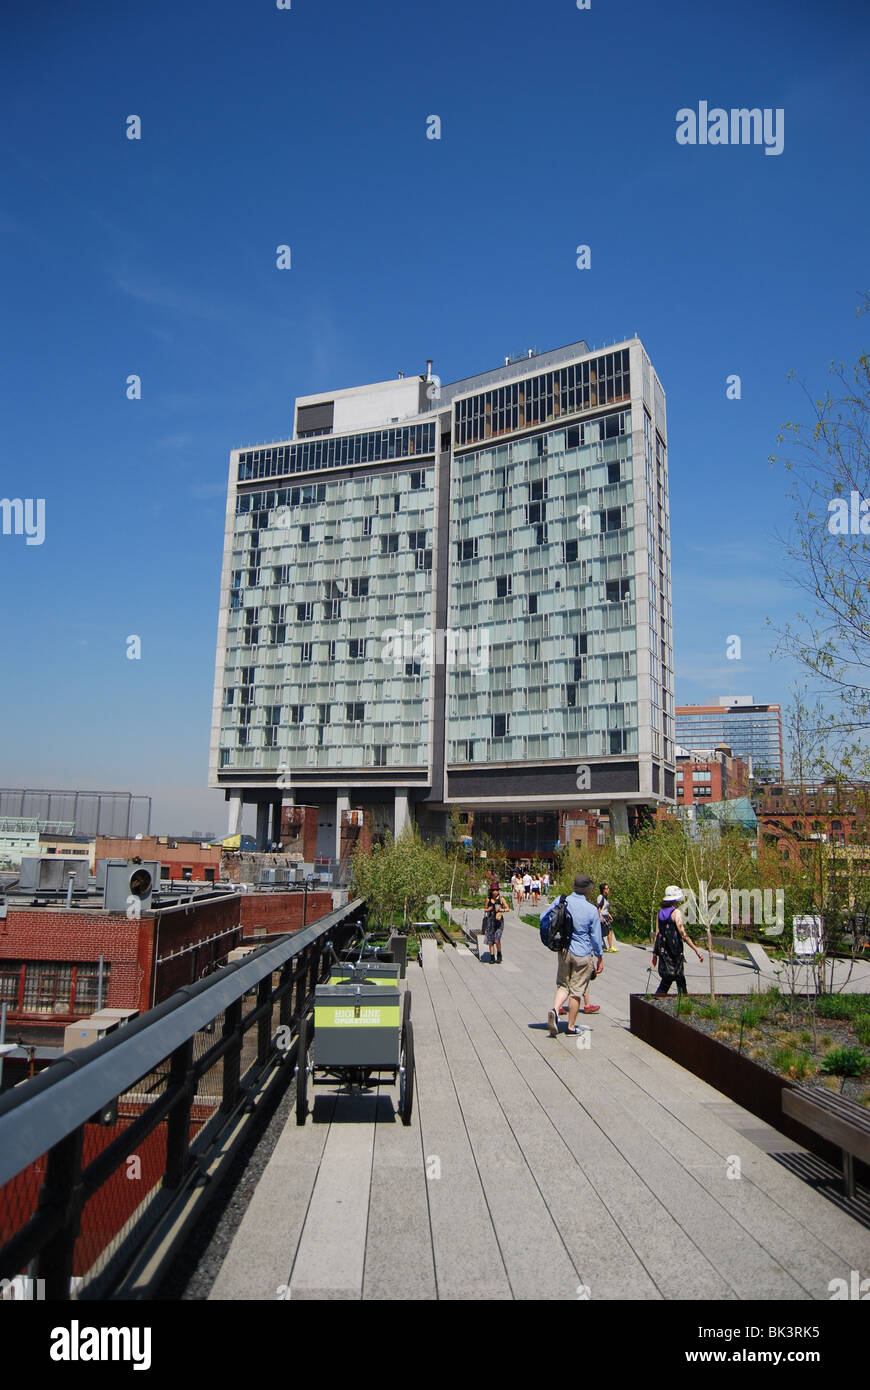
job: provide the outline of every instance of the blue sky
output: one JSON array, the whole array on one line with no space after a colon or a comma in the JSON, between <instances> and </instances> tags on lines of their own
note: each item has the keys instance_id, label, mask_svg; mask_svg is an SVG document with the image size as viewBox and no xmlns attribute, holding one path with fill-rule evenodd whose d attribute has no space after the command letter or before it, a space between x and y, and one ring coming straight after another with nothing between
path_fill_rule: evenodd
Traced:
<instances>
[{"instance_id":1,"label":"blue sky","mask_svg":"<svg viewBox=\"0 0 870 1390\"><path fill-rule=\"evenodd\" d=\"M594 0L586 12L572 0L447 0L435 7L349 0L216 0L197 5L6 0L0 20L3 123L1 495L46 499L45 543L0 535L3 619L1 784L131 789L153 795L156 830L224 829L223 796L205 789L229 448L288 436L293 396L435 368L445 382L499 365L506 354L586 339L592 347L640 334L668 393L677 702L703 701L728 692L787 702L795 670L772 656L766 617L782 622L799 606L773 535L790 529L785 476L767 462L782 422L807 415L792 369L819 394L831 358L854 361L863 343L855 306L867 285L868 19L859 6ZM770 156L762 146L678 146L676 111L708 106L784 109L784 152ZM292 246L292 270L275 269L276 246ZM726 401L725 377L740 374L742 399ZM726 637L741 636L742 661L726 660ZM141 376L142 400L125 399L128 374ZM126 660L125 638L141 636L142 660ZM127 115L141 116L142 140L125 138ZM576 269L577 244L591 246L591 270ZM428 115L441 116L442 139L426 139Z\"/></svg>"}]
</instances>

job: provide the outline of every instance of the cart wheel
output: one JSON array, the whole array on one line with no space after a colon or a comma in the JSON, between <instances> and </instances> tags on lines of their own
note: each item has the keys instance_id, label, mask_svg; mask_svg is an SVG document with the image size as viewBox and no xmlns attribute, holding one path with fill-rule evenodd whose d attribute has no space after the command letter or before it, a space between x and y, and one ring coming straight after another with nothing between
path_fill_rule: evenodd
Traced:
<instances>
[{"instance_id":1,"label":"cart wheel","mask_svg":"<svg viewBox=\"0 0 870 1390\"><path fill-rule=\"evenodd\" d=\"M307 1097L310 1059L309 1028L309 1019L304 1015L300 1020L297 1037L296 1094L296 1117L297 1125L304 1125L308 1114L308 1102Z\"/></svg>"},{"instance_id":2,"label":"cart wheel","mask_svg":"<svg viewBox=\"0 0 870 1390\"><path fill-rule=\"evenodd\" d=\"M410 1019L411 1011L411 994L410 990L406 988L403 1001L402 1024L403 1029Z\"/></svg>"},{"instance_id":3,"label":"cart wheel","mask_svg":"<svg viewBox=\"0 0 870 1390\"><path fill-rule=\"evenodd\" d=\"M403 1125L410 1125L413 1107L414 1087L414 1063L413 1030L412 1024L409 1018L405 1024L403 1032L399 1072L399 1109Z\"/></svg>"}]
</instances>

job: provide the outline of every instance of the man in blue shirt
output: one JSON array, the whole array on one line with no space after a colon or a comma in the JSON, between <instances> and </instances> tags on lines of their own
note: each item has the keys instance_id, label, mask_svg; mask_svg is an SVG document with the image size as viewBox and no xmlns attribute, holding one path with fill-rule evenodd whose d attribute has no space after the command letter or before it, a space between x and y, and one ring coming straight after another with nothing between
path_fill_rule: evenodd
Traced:
<instances>
[{"instance_id":1,"label":"man in blue shirt","mask_svg":"<svg viewBox=\"0 0 870 1390\"><path fill-rule=\"evenodd\" d=\"M603 947L599 909L589 899L590 892L594 891L592 879L585 875L579 875L574 879L573 892L567 897L567 907L573 923L573 931L569 951L560 952L554 1006L548 1013L548 1027L552 1036L558 1036L559 1010L567 997L569 1001L569 1033L577 1034L576 1022L582 997L591 979L603 971Z\"/></svg>"}]
</instances>

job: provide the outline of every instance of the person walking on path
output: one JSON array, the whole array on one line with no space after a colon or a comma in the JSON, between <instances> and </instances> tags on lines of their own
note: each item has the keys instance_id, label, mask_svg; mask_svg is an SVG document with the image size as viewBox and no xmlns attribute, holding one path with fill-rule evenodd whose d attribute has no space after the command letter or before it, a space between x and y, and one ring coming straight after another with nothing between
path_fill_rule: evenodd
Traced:
<instances>
[{"instance_id":1,"label":"person walking on path","mask_svg":"<svg viewBox=\"0 0 870 1390\"><path fill-rule=\"evenodd\" d=\"M485 940L489 949L490 963L502 963L502 949L501 944L506 912L509 906L502 895L496 881L491 887L488 895L484 920L485 924Z\"/></svg>"},{"instance_id":2,"label":"person walking on path","mask_svg":"<svg viewBox=\"0 0 870 1390\"><path fill-rule=\"evenodd\" d=\"M524 896L523 891L523 883L522 876L517 872L514 881L514 893L516 900L516 911L522 905Z\"/></svg>"},{"instance_id":3,"label":"person walking on path","mask_svg":"<svg viewBox=\"0 0 870 1390\"><path fill-rule=\"evenodd\" d=\"M613 917L610 909L609 894L609 887L607 883L600 883L597 904L601 917L603 938L605 951L612 952L619 950L613 932Z\"/></svg>"},{"instance_id":4,"label":"person walking on path","mask_svg":"<svg viewBox=\"0 0 870 1390\"><path fill-rule=\"evenodd\" d=\"M542 893L545 901L549 901L549 894L551 879L548 871L544 873L542 880Z\"/></svg>"},{"instance_id":5,"label":"person walking on path","mask_svg":"<svg viewBox=\"0 0 870 1390\"><path fill-rule=\"evenodd\" d=\"M532 879L531 885L532 899L533 906L538 906L541 888L541 883L539 875L536 872Z\"/></svg>"},{"instance_id":6,"label":"person walking on path","mask_svg":"<svg viewBox=\"0 0 870 1390\"><path fill-rule=\"evenodd\" d=\"M596 906L590 901L589 894L593 887L593 880L588 875L578 875L574 880L573 891L565 901L573 926L569 950L559 952L559 960L554 1004L548 1015L548 1030L553 1037L558 1035L559 1010L568 999L568 1034L577 1034L576 1022L581 1001L591 979L603 971L603 949L600 915ZM598 1006L587 1006L583 1012L598 1012Z\"/></svg>"},{"instance_id":7,"label":"person walking on path","mask_svg":"<svg viewBox=\"0 0 870 1390\"><path fill-rule=\"evenodd\" d=\"M704 957L686 933L678 906L685 896L677 885L671 885L666 888L658 915L658 929L653 948L652 967L657 965L661 981L655 995L668 994L671 983L676 982L678 994L687 994L683 943L689 945L702 963Z\"/></svg>"}]
</instances>

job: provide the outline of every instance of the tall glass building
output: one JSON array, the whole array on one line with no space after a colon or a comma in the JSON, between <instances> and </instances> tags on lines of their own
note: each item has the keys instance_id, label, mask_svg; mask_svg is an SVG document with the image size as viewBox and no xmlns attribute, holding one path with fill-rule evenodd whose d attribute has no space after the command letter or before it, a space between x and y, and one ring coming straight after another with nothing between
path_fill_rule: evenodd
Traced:
<instances>
[{"instance_id":1,"label":"tall glass building","mask_svg":"<svg viewBox=\"0 0 870 1390\"><path fill-rule=\"evenodd\" d=\"M432 833L442 829L452 806L488 813L581 806L609 808L616 833L626 830L629 806L648 806L674 795L673 673L665 397L643 345L636 339L594 352L584 343L512 360L488 373L445 385L431 373L298 399L293 440L231 454L211 748L210 785L226 790L234 834L243 802L258 803L258 840L275 839L282 801L321 805L321 852L336 855L342 810L374 804L380 821L399 829L411 816Z\"/></svg>"},{"instance_id":2,"label":"tall glass building","mask_svg":"<svg viewBox=\"0 0 870 1390\"><path fill-rule=\"evenodd\" d=\"M719 697L716 705L687 705L676 708L676 744L689 749L710 748L720 743L729 744L735 756L744 760L750 766L750 774L756 782L782 781L784 774L781 706L754 702L751 695Z\"/></svg>"}]
</instances>

